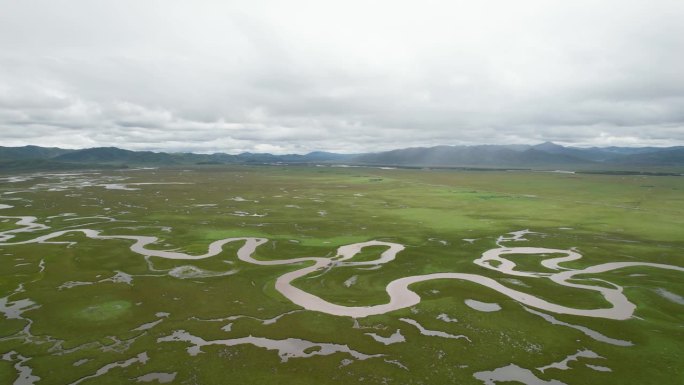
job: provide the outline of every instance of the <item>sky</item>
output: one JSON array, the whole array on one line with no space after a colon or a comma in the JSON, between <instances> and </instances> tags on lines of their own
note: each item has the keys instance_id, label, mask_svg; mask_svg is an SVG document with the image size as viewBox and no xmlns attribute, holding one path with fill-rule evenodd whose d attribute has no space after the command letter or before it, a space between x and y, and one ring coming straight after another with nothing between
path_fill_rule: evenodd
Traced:
<instances>
[{"instance_id":1,"label":"sky","mask_svg":"<svg viewBox=\"0 0 684 385\"><path fill-rule=\"evenodd\" d=\"M155 151L305 153L316 150L355 153L419 146L489 144L534 144L547 141L576 146L684 146L684 0L485 0L413 1L391 0L268 1L86 0L0 0L0 146L36 145L75 148L106 146Z\"/></svg>"}]
</instances>

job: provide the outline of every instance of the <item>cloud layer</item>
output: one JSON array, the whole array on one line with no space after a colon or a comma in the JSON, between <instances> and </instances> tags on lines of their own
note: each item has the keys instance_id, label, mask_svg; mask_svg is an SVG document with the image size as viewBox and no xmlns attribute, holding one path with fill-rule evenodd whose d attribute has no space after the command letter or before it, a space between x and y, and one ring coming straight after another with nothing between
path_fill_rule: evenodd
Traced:
<instances>
[{"instance_id":1,"label":"cloud layer","mask_svg":"<svg viewBox=\"0 0 684 385\"><path fill-rule=\"evenodd\" d=\"M111 145L132 149L213 152L261 151L280 153L319 151L362 152L421 145L499 143L533 143L549 140L571 145L684 145L684 2L676 0L522 1L495 0L473 1L202 1L0 0L0 145L38 144L74 148Z\"/></svg>"}]
</instances>

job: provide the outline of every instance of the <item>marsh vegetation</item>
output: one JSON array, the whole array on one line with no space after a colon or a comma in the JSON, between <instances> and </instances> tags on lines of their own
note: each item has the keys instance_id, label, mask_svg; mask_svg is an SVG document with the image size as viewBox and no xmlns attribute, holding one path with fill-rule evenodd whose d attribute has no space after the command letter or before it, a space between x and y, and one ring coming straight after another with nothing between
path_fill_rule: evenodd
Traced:
<instances>
[{"instance_id":1,"label":"marsh vegetation","mask_svg":"<svg viewBox=\"0 0 684 385\"><path fill-rule=\"evenodd\" d=\"M186 169L139 169L11 176L0 181L0 383L31 384L112 384L130 381L190 384L256 383L311 384L368 383L423 384L444 383L475 384L515 381L526 383L676 383L684 377L683 280L684 178L669 176L457 171L375 168L210 166Z\"/></svg>"}]
</instances>

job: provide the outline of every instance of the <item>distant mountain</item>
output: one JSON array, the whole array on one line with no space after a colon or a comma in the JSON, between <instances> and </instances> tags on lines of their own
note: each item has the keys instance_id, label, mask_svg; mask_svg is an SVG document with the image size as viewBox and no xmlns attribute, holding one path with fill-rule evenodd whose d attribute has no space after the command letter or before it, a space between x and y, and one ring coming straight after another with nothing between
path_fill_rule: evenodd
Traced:
<instances>
[{"instance_id":1,"label":"distant mountain","mask_svg":"<svg viewBox=\"0 0 684 385\"><path fill-rule=\"evenodd\" d=\"M62 170L99 167L150 166L204 165L239 164L305 163L322 163L349 159L352 155L323 152L314 152L304 155L297 154L277 155L266 153L243 153L236 155L221 153L208 154L155 152L147 151L134 151L111 147L101 147L78 150L69 150L57 148L47 148L35 146L13 147L0 147L0 171L53 170Z\"/></svg>"},{"instance_id":2,"label":"distant mountain","mask_svg":"<svg viewBox=\"0 0 684 385\"><path fill-rule=\"evenodd\" d=\"M188 164L222 164L245 163L303 163L334 160L347 159L348 155L323 152L315 152L304 155L295 154L277 155L266 153L251 153L247 152L236 155L222 153L206 154L182 153L171 153L143 151L135 151L125 150L113 147L100 147L73 151L53 157L54 161L80 163L86 162L91 163L114 164L151 165L166 166Z\"/></svg>"},{"instance_id":3,"label":"distant mountain","mask_svg":"<svg viewBox=\"0 0 684 385\"><path fill-rule=\"evenodd\" d=\"M121 149L114 147L100 147L73 151L51 158L58 162L77 163L128 164L172 165L177 163L173 155L165 153L157 153L146 151L133 151Z\"/></svg>"},{"instance_id":4,"label":"distant mountain","mask_svg":"<svg viewBox=\"0 0 684 385\"><path fill-rule=\"evenodd\" d=\"M29 146L17 147L6 147L0 146L0 160L37 159L48 159L74 151L65 149L48 147L43 147L28 145Z\"/></svg>"},{"instance_id":5,"label":"distant mountain","mask_svg":"<svg viewBox=\"0 0 684 385\"><path fill-rule=\"evenodd\" d=\"M445 166L443 167L456 166L472 167L481 166L501 167L510 166L523 167L543 164L548 165L583 164L589 161L565 154L554 154L539 150L533 147L525 149L519 148L514 150L506 146L482 145L480 146L440 146L425 148L410 148L377 153L359 155L351 159L354 163L384 165Z\"/></svg>"},{"instance_id":6,"label":"distant mountain","mask_svg":"<svg viewBox=\"0 0 684 385\"><path fill-rule=\"evenodd\" d=\"M546 142L534 146L531 148L551 154L564 155L580 159L600 162L615 156L615 154L604 150L600 148L582 148L566 147L550 142Z\"/></svg>"},{"instance_id":7,"label":"distant mountain","mask_svg":"<svg viewBox=\"0 0 684 385\"><path fill-rule=\"evenodd\" d=\"M364 154L341 154L318 151L303 155L297 154L276 155L267 153L242 153L237 155L222 153L207 154L134 151L111 147L102 147L77 150L33 146L13 147L0 147L0 172L39 170L57 170L138 166L169 166L239 164L329 164L342 163L360 165L436 167L511 168L594 170L623 170L665 167L684 168L684 147L658 148L654 147L632 148L621 147L591 148L566 147L550 142L535 145L496 145L419 147Z\"/></svg>"},{"instance_id":8,"label":"distant mountain","mask_svg":"<svg viewBox=\"0 0 684 385\"><path fill-rule=\"evenodd\" d=\"M316 161L326 162L327 161L342 161L351 159L359 154L341 154L328 152L318 151L314 151L316 152L311 152L305 155L305 158L309 161L315 162Z\"/></svg>"},{"instance_id":9,"label":"distant mountain","mask_svg":"<svg viewBox=\"0 0 684 385\"><path fill-rule=\"evenodd\" d=\"M304 155L296 154L275 155L267 153L252 153L246 152L236 156L232 163L313 163L318 162L341 161L352 158L352 155L331 153L327 152L312 152Z\"/></svg>"},{"instance_id":10,"label":"distant mountain","mask_svg":"<svg viewBox=\"0 0 684 385\"><path fill-rule=\"evenodd\" d=\"M0 173L30 172L35 171L64 171L73 170L96 169L124 168L125 166L117 165L119 166L101 164L79 163L68 163L55 161L48 159L19 159L17 160L0 160Z\"/></svg>"},{"instance_id":11,"label":"distant mountain","mask_svg":"<svg viewBox=\"0 0 684 385\"><path fill-rule=\"evenodd\" d=\"M245 152L237 155L236 160L239 163L277 163L288 162L297 163L306 162L306 157L303 155L294 154L282 155L275 155L268 153L253 153Z\"/></svg>"},{"instance_id":12,"label":"distant mountain","mask_svg":"<svg viewBox=\"0 0 684 385\"><path fill-rule=\"evenodd\" d=\"M640 153L634 153L615 158L611 160L611 163L626 165L641 166L680 166L684 165L684 147L673 147L675 148L661 149L656 151L652 151Z\"/></svg>"},{"instance_id":13,"label":"distant mountain","mask_svg":"<svg viewBox=\"0 0 684 385\"><path fill-rule=\"evenodd\" d=\"M619 147L611 146L603 148L593 147L588 149L593 150L600 150L612 154L624 155L639 154L653 152L658 152L663 150L672 149L673 147L664 148L662 147Z\"/></svg>"},{"instance_id":14,"label":"distant mountain","mask_svg":"<svg viewBox=\"0 0 684 385\"><path fill-rule=\"evenodd\" d=\"M631 148L624 147L588 148L567 147L550 142L547 142L532 146L504 146L496 145L474 146L438 146L426 148L411 148L359 155L351 160L356 163L372 165L403 165L443 167L513 167L536 168L621 169L628 167L684 167L684 147L659 148L655 147Z\"/></svg>"}]
</instances>

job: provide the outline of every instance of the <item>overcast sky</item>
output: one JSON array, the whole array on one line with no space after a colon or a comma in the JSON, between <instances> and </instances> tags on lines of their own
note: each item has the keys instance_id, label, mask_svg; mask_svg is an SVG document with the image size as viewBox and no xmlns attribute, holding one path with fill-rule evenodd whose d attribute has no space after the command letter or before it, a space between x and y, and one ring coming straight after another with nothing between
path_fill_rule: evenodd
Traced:
<instances>
[{"instance_id":1,"label":"overcast sky","mask_svg":"<svg viewBox=\"0 0 684 385\"><path fill-rule=\"evenodd\" d=\"M357 152L442 144L495 144L553 142L579 146L684 145L684 0L574 0L318 1L33 0L0 0L0 145L11 146L30 144L76 148L103 146L166 151L303 153L314 150Z\"/></svg>"}]
</instances>

